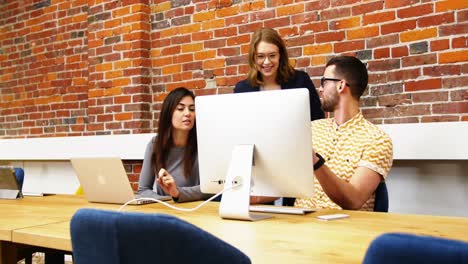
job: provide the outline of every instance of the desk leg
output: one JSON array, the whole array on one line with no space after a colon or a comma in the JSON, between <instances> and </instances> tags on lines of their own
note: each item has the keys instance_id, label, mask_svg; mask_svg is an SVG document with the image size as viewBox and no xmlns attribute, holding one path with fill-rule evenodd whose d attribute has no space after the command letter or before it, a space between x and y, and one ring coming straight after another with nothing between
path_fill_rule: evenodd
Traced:
<instances>
[{"instance_id":1,"label":"desk leg","mask_svg":"<svg viewBox=\"0 0 468 264\"><path fill-rule=\"evenodd\" d=\"M64 253L58 252L45 252L45 263L48 264L63 264L65 263L64 258Z\"/></svg>"},{"instance_id":2,"label":"desk leg","mask_svg":"<svg viewBox=\"0 0 468 264\"><path fill-rule=\"evenodd\" d=\"M6 241L0 241L0 264L16 264L18 259L18 249L16 245L16 244Z\"/></svg>"}]
</instances>

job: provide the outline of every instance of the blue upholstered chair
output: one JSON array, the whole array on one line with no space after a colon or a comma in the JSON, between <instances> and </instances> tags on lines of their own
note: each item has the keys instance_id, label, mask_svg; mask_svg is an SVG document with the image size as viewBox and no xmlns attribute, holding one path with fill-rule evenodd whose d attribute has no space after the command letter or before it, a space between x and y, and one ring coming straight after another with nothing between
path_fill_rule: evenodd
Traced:
<instances>
[{"instance_id":1,"label":"blue upholstered chair","mask_svg":"<svg viewBox=\"0 0 468 264\"><path fill-rule=\"evenodd\" d=\"M16 179L18 183L19 187L19 190L22 190L22 188L24 180L24 170L21 168L14 168Z\"/></svg>"},{"instance_id":2,"label":"blue upholstered chair","mask_svg":"<svg viewBox=\"0 0 468 264\"><path fill-rule=\"evenodd\" d=\"M419 236L410 234L394 233L387 233L376 238L370 245L366 253L363 264L387 264L391 263L404 264L422 263L427 264L457 264L468 263L468 243L460 241L426 236Z\"/></svg>"},{"instance_id":3,"label":"blue upholstered chair","mask_svg":"<svg viewBox=\"0 0 468 264\"><path fill-rule=\"evenodd\" d=\"M20 191L17 198L21 198L23 197L22 186L23 188L24 176L24 170L21 168L14 168L14 170L16 178L18 184L19 190Z\"/></svg>"},{"instance_id":4,"label":"blue upholstered chair","mask_svg":"<svg viewBox=\"0 0 468 264\"><path fill-rule=\"evenodd\" d=\"M385 182L384 181L379 183L378 187L376 188L375 195L374 212L388 212L389 204L388 192L387 187Z\"/></svg>"},{"instance_id":5,"label":"blue upholstered chair","mask_svg":"<svg viewBox=\"0 0 468 264\"><path fill-rule=\"evenodd\" d=\"M161 214L150 214L108 211L92 209L80 209L74 215L70 224L74 264L81 264L98 263L102 264L113 263L125 264L142 263L250 263L250 259L243 253L236 248L191 224L172 216Z\"/></svg>"}]
</instances>

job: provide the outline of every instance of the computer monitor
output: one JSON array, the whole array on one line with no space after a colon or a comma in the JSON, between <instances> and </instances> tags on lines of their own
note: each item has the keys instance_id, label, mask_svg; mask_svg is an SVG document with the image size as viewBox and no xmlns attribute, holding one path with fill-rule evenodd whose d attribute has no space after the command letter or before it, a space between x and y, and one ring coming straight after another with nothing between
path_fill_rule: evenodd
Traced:
<instances>
[{"instance_id":1,"label":"computer monitor","mask_svg":"<svg viewBox=\"0 0 468 264\"><path fill-rule=\"evenodd\" d=\"M198 149L201 191L205 193L216 193L236 182L243 184L223 193L220 209L221 217L256 221L257 217L249 213L249 201L250 195L284 197L312 197L314 192L313 156L308 90L303 88L283 90L233 94L201 96L195 98L197 127Z\"/></svg>"}]
</instances>

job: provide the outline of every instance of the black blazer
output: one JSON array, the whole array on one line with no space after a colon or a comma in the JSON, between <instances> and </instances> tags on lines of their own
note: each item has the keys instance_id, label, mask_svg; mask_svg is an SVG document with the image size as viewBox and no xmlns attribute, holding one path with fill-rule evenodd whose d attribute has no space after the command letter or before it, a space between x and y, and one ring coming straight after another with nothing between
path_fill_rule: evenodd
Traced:
<instances>
[{"instance_id":1,"label":"black blazer","mask_svg":"<svg viewBox=\"0 0 468 264\"><path fill-rule=\"evenodd\" d=\"M315 87L308 74L303 71L295 70L295 75L287 82L281 84L281 89L306 88L309 90L310 108L310 112L311 120L314 120L324 118L324 113L322 109L319 97L316 91ZM246 79L237 83L234 89L234 93L252 92L261 91L259 86L252 87L249 83L247 79Z\"/></svg>"}]
</instances>

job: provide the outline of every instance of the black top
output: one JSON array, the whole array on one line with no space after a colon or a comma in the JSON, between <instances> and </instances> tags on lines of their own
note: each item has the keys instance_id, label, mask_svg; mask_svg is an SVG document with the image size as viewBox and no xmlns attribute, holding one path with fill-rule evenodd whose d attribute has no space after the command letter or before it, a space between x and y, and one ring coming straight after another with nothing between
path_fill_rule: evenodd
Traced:
<instances>
[{"instance_id":1,"label":"black top","mask_svg":"<svg viewBox=\"0 0 468 264\"><path fill-rule=\"evenodd\" d=\"M309 90L310 106L310 112L311 120L314 120L324 118L324 113L321 107L320 100L314 85L307 73L303 71L295 70L295 75L287 82L281 84L281 89L306 88ZM252 92L261 91L259 86L252 87L249 83L247 79L246 79L237 83L234 89L234 93Z\"/></svg>"}]
</instances>

